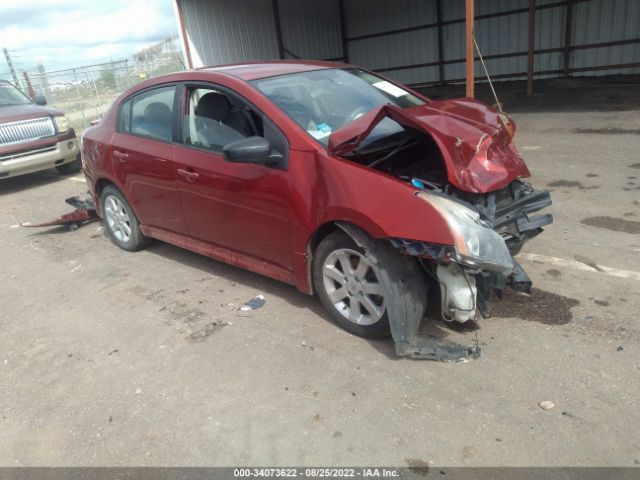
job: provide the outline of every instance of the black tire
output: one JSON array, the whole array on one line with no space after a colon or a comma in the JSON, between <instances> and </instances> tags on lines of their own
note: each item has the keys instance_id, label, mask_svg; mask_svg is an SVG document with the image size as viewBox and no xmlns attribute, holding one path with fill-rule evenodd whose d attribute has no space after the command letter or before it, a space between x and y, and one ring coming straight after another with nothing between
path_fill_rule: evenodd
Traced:
<instances>
[{"instance_id":1,"label":"black tire","mask_svg":"<svg viewBox=\"0 0 640 480\"><path fill-rule=\"evenodd\" d=\"M125 250L133 252L141 249L148 245L150 241L149 237L144 236L140 229L139 222L134 212L129 203L121 192L114 185L107 185L103 190L100 197L100 204L105 226L113 243ZM115 198L115 204L122 207L127 217L126 223L130 229L130 233L127 238L125 237L118 238L118 230L122 231L122 229L116 226L112 226L109 220L109 216L105 206L107 202L111 203Z\"/></svg>"},{"instance_id":2,"label":"black tire","mask_svg":"<svg viewBox=\"0 0 640 480\"><path fill-rule=\"evenodd\" d=\"M358 246L352 238L344 232L338 231L329 235L320 243L315 252L312 266L314 287L323 305L332 319L346 330L358 336L374 339L388 337L391 331L390 320L396 325L408 325L410 321L419 323L425 312L427 304L427 288L421 271L413 258L401 254L388 243L371 239L363 232L358 235L358 241L362 246ZM364 256L371 265L371 269L383 290L385 307L384 314L377 322L367 325L360 325L346 318L331 300L327 291L323 269L327 260L332 253L343 249L353 250ZM340 285L336 280L336 286Z\"/></svg>"},{"instance_id":3,"label":"black tire","mask_svg":"<svg viewBox=\"0 0 640 480\"><path fill-rule=\"evenodd\" d=\"M55 167L59 174L66 175L78 173L82 169L82 165L80 156L78 155L74 161Z\"/></svg>"}]
</instances>

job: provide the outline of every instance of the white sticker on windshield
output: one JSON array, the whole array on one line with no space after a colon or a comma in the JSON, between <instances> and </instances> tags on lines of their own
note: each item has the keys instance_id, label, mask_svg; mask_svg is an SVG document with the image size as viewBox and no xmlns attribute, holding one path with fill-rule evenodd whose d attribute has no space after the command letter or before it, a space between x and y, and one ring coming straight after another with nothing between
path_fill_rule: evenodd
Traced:
<instances>
[{"instance_id":1,"label":"white sticker on windshield","mask_svg":"<svg viewBox=\"0 0 640 480\"><path fill-rule=\"evenodd\" d=\"M408 94L409 93L400 88L394 85L387 81L382 81L374 83L373 82L373 86L395 97L400 97Z\"/></svg>"},{"instance_id":2,"label":"white sticker on windshield","mask_svg":"<svg viewBox=\"0 0 640 480\"><path fill-rule=\"evenodd\" d=\"M308 130L307 132L316 139L320 140L321 139L326 137L330 135L331 133L330 131L314 130Z\"/></svg>"}]
</instances>

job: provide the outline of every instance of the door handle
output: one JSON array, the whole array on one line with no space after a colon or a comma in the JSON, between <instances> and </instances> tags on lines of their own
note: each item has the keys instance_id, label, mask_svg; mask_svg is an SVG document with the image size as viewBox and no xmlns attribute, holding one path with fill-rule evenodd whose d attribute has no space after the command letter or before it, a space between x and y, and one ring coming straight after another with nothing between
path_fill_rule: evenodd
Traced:
<instances>
[{"instance_id":1,"label":"door handle","mask_svg":"<svg viewBox=\"0 0 640 480\"><path fill-rule=\"evenodd\" d=\"M188 182L194 182L199 178L199 174L195 172L182 169L177 169L176 171L177 175L183 179Z\"/></svg>"},{"instance_id":2,"label":"door handle","mask_svg":"<svg viewBox=\"0 0 640 480\"><path fill-rule=\"evenodd\" d=\"M124 161L128 159L129 157L129 155L127 153L116 150L113 151L113 156L118 159Z\"/></svg>"}]
</instances>

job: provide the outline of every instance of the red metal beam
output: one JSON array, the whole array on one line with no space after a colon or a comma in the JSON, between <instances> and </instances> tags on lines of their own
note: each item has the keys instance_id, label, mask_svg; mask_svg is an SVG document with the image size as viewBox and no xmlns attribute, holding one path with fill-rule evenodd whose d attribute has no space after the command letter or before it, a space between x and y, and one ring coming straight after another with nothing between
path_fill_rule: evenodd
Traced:
<instances>
[{"instance_id":1,"label":"red metal beam","mask_svg":"<svg viewBox=\"0 0 640 480\"><path fill-rule=\"evenodd\" d=\"M466 55L466 97L474 98L474 83L475 79L474 72L474 47L473 43L474 27L474 0L466 0L465 17L465 27Z\"/></svg>"},{"instance_id":2,"label":"red metal beam","mask_svg":"<svg viewBox=\"0 0 640 480\"><path fill-rule=\"evenodd\" d=\"M636 44L640 43L640 38L635 39L621 40L614 41L588 44L575 45L571 46L571 51L596 48ZM441 63L438 61L424 63L410 64L375 69L375 71L380 72L437 66ZM521 51L490 55L485 55L483 58L487 60L524 56L528 56L528 51ZM552 53L564 52L564 47L549 48L534 50L534 55ZM442 65L461 63L466 62L465 58L457 58L459 59L443 60ZM476 61L480 58L476 56Z\"/></svg>"},{"instance_id":3,"label":"red metal beam","mask_svg":"<svg viewBox=\"0 0 640 480\"><path fill-rule=\"evenodd\" d=\"M529 0L529 15L528 38L528 56L527 79L527 95L530 97L533 93L534 58L535 40L535 17L536 13L535 0Z\"/></svg>"},{"instance_id":4,"label":"red metal beam","mask_svg":"<svg viewBox=\"0 0 640 480\"><path fill-rule=\"evenodd\" d=\"M572 68L568 69L570 73L581 72L587 72L614 69L633 69L640 68L640 63L626 63L628 64L604 65ZM517 72L513 73L491 75L491 79L514 79L527 77L527 72ZM554 70L537 71L536 74L545 75L563 75L563 69L558 69ZM439 85L439 81L433 81L431 82L425 82L410 84L409 85L414 88L418 87L435 86ZM447 83L456 84L461 84L467 80L464 78L457 78L455 79L449 79ZM478 79L482 80L485 77L479 76Z\"/></svg>"},{"instance_id":5,"label":"red metal beam","mask_svg":"<svg viewBox=\"0 0 640 480\"><path fill-rule=\"evenodd\" d=\"M347 38L347 41L355 41L378 37L427 29L438 27L439 22L431 23L373 33L369 34L355 36ZM480 15L475 16L475 21L483 20L505 16L528 13L528 7ZM536 10L542 10L563 7L566 5L567 0L564 0L547 4L537 5ZM459 18L440 22L442 26L452 25L465 22L465 18ZM594 0L573 0L574 4Z\"/></svg>"}]
</instances>

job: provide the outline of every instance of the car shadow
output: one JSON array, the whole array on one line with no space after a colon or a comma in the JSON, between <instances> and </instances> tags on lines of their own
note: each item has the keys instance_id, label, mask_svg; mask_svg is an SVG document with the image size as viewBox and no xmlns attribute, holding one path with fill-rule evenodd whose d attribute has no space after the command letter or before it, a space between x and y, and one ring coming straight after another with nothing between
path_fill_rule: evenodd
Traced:
<instances>
[{"instance_id":1,"label":"car shadow","mask_svg":"<svg viewBox=\"0 0 640 480\"><path fill-rule=\"evenodd\" d=\"M317 297L306 295L300 292L293 286L279 281L211 258L155 239L145 250L145 251L199 270L207 274L221 277L231 282L240 284L253 289L267 296L269 295L281 298L294 307L307 309L315 314L324 318L323 313L324 311Z\"/></svg>"},{"instance_id":2,"label":"car shadow","mask_svg":"<svg viewBox=\"0 0 640 480\"><path fill-rule=\"evenodd\" d=\"M35 188L65 180L67 176L61 175L54 170L46 170L42 171L3 179L0 179L0 196L14 193L33 188Z\"/></svg>"},{"instance_id":3,"label":"car shadow","mask_svg":"<svg viewBox=\"0 0 640 480\"><path fill-rule=\"evenodd\" d=\"M223 278L228 281L252 288L266 296L278 297L294 307L308 310L331 326L340 328L331 319L324 309L317 296L311 296L301 293L293 286L251 271L245 270L164 242L154 240L145 251L198 270L206 274ZM420 335L427 335L448 344L461 342L467 344L473 343L471 334L476 328L474 321L473 329L468 325L463 328L455 322L451 324L444 324L439 315L439 308L430 307L423 320L419 331ZM366 342L376 351L391 360L403 360L396 354L393 340L389 338L376 340L363 338L353 335L353 341ZM452 335L456 336L454 341L447 339ZM430 304L433 305L435 301L430 297ZM439 301L434 304L438 305Z\"/></svg>"}]
</instances>

